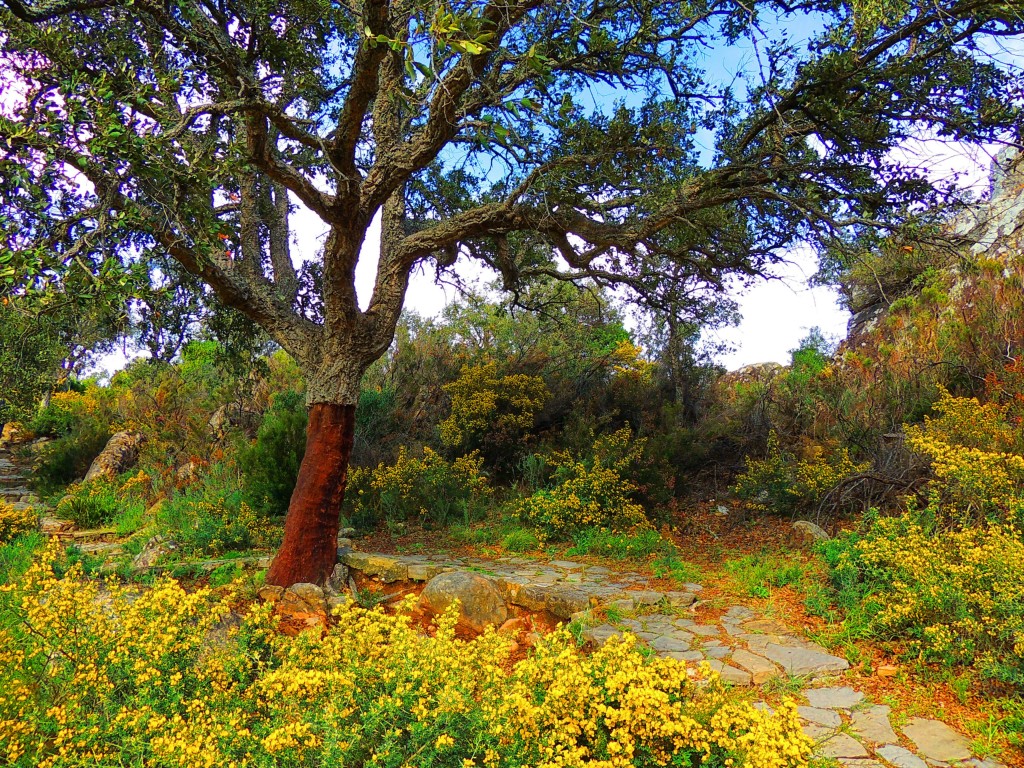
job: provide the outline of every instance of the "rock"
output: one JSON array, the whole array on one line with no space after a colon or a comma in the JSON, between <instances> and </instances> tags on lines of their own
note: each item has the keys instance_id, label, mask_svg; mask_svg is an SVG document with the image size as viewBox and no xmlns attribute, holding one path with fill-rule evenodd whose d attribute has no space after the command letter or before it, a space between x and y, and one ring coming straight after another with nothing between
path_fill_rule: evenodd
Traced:
<instances>
[{"instance_id":1,"label":"rock","mask_svg":"<svg viewBox=\"0 0 1024 768\"><path fill-rule=\"evenodd\" d=\"M569 571L583 570L584 564L572 561L555 560L547 564L551 567Z\"/></svg>"},{"instance_id":2,"label":"rock","mask_svg":"<svg viewBox=\"0 0 1024 768\"><path fill-rule=\"evenodd\" d=\"M840 727L842 723L842 718L836 711L829 709L824 709L807 706L798 706L797 710L800 717L808 722L826 727L835 729Z\"/></svg>"},{"instance_id":3,"label":"rock","mask_svg":"<svg viewBox=\"0 0 1024 768\"><path fill-rule=\"evenodd\" d=\"M899 667L892 665L880 665L876 670L876 675L881 678L888 678L895 677L899 671Z\"/></svg>"},{"instance_id":4,"label":"rock","mask_svg":"<svg viewBox=\"0 0 1024 768\"><path fill-rule=\"evenodd\" d=\"M274 585L264 585L257 593L260 598L266 602L277 602L283 596L284 588Z\"/></svg>"},{"instance_id":5,"label":"rock","mask_svg":"<svg viewBox=\"0 0 1024 768\"><path fill-rule=\"evenodd\" d=\"M785 646L770 642L762 651L763 655L780 665L788 675L798 676L837 672L849 669L849 663L845 660L814 648L796 647Z\"/></svg>"},{"instance_id":6,"label":"rock","mask_svg":"<svg viewBox=\"0 0 1024 768\"><path fill-rule=\"evenodd\" d=\"M863 700L864 695L850 687L829 687L803 690L803 692L812 707L830 709L851 709Z\"/></svg>"},{"instance_id":7,"label":"rock","mask_svg":"<svg viewBox=\"0 0 1024 768\"><path fill-rule=\"evenodd\" d=\"M869 754L865 747L851 736L845 733L837 733L819 743L816 749L817 754L835 759L850 758L868 758Z\"/></svg>"},{"instance_id":8,"label":"rock","mask_svg":"<svg viewBox=\"0 0 1024 768\"><path fill-rule=\"evenodd\" d=\"M668 635L662 635L657 637L649 643L650 647L659 653L678 652L684 652L690 650L690 642L681 638Z\"/></svg>"},{"instance_id":9,"label":"rock","mask_svg":"<svg viewBox=\"0 0 1024 768\"><path fill-rule=\"evenodd\" d=\"M773 663L762 657L740 648L732 654L731 663L750 672L754 684L761 684L778 674L779 670Z\"/></svg>"},{"instance_id":10,"label":"rock","mask_svg":"<svg viewBox=\"0 0 1024 768\"><path fill-rule=\"evenodd\" d=\"M814 543L820 541L828 541L831 537L827 532L815 523L804 520L800 520L792 523L793 528L806 543Z\"/></svg>"},{"instance_id":11,"label":"rock","mask_svg":"<svg viewBox=\"0 0 1024 768\"><path fill-rule=\"evenodd\" d=\"M528 618L522 617L517 617L506 620L499 628L497 633L514 637L522 632L527 632L532 630L532 625Z\"/></svg>"},{"instance_id":12,"label":"rock","mask_svg":"<svg viewBox=\"0 0 1024 768\"><path fill-rule=\"evenodd\" d=\"M85 477L86 482L101 478L112 479L133 466L138 457L139 450L143 437L139 434L122 431L116 433L110 438L102 451L93 461Z\"/></svg>"},{"instance_id":13,"label":"rock","mask_svg":"<svg viewBox=\"0 0 1024 768\"><path fill-rule=\"evenodd\" d=\"M620 636L620 632L614 627L608 624L604 624L596 627L586 629L582 634L584 640L591 643L596 647L601 647L612 637Z\"/></svg>"},{"instance_id":14,"label":"rock","mask_svg":"<svg viewBox=\"0 0 1024 768\"><path fill-rule=\"evenodd\" d=\"M458 600L461 619L469 626L480 632L489 625L501 626L509 618L507 606L492 581L475 573L463 571L454 571L436 576L427 583L421 595L421 604L432 613L439 614L449 607L454 601Z\"/></svg>"},{"instance_id":15,"label":"rock","mask_svg":"<svg viewBox=\"0 0 1024 768\"><path fill-rule=\"evenodd\" d=\"M41 532L49 536L57 535L74 529L74 525L73 521L50 517L42 517L39 524Z\"/></svg>"},{"instance_id":16,"label":"rock","mask_svg":"<svg viewBox=\"0 0 1024 768\"><path fill-rule=\"evenodd\" d=\"M852 730L861 740L876 744L898 744L899 740L892 728L889 720L890 708L884 705L875 705L863 710L854 712L852 716Z\"/></svg>"},{"instance_id":17,"label":"rock","mask_svg":"<svg viewBox=\"0 0 1024 768\"><path fill-rule=\"evenodd\" d=\"M408 576L408 566L396 558L390 556L352 551L348 551L342 555L341 560L347 566L362 573L367 576L375 577L386 583L406 580Z\"/></svg>"},{"instance_id":18,"label":"rock","mask_svg":"<svg viewBox=\"0 0 1024 768\"><path fill-rule=\"evenodd\" d=\"M590 607L589 595L582 590L571 586L556 585L548 588L545 604L546 609L559 618L568 619L576 612L583 611Z\"/></svg>"},{"instance_id":19,"label":"rock","mask_svg":"<svg viewBox=\"0 0 1024 768\"><path fill-rule=\"evenodd\" d=\"M754 611L744 606L733 606L728 609L723 618L739 622L755 619L757 615Z\"/></svg>"},{"instance_id":20,"label":"rock","mask_svg":"<svg viewBox=\"0 0 1024 768\"><path fill-rule=\"evenodd\" d=\"M341 563L337 563L327 580L326 585L327 590L332 591L336 593L340 593L346 590L349 576L349 568Z\"/></svg>"},{"instance_id":21,"label":"rock","mask_svg":"<svg viewBox=\"0 0 1024 768\"><path fill-rule=\"evenodd\" d=\"M669 591L665 593L665 597L671 606L678 607L688 607L696 601L696 596L693 592L685 591Z\"/></svg>"},{"instance_id":22,"label":"rock","mask_svg":"<svg viewBox=\"0 0 1024 768\"><path fill-rule=\"evenodd\" d=\"M133 558L132 566L136 569L145 569L150 568L156 564L161 557L177 549L177 544L171 539L166 539L162 536L158 535L149 539L145 544L141 552Z\"/></svg>"},{"instance_id":23,"label":"rock","mask_svg":"<svg viewBox=\"0 0 1024 768\"><path fill-rule=\"evenodd\" d=\"M7 448L12 445L25 441L28 437L21 425L15 422L8 422L3 425L2 433L0 431L0 448Z\"/></svg>"},{"instance_id":24,"label":"rock","mask_svg":"<svg viewBox=\"0 0 1024 768\"><path fill-rule=\"evenodd\" d=\"M927 763L922 759L908 750L901 746L895 745L885 745L875 750L877 755L897 768L928 768Z\"/></svg>"},{"instance_id":25,"label":"rock","mask_svg":"<svg viewBox=\"0 0 1024 768\"><path fill-rule=\"evenodd\" d=\"M546 609L547 605L548 587L530 583L514 585L506 580L507 594L507 599L512 603L532 611L541 611Z\"/></svg>"},{"instance_id":26,"label":"rock","mask_svg":"<svg viewBox=\"0 0 1024 768\"><path fill-rule=\"evenodd\" d=\"M312 612L327 612L326 594L322 588L313 583L296 583L286 589L281 599L281 603L297 603L305 607Z\"/></svg>"},{"instance_id":27,"label":"rock","mask_svg":"<svg viewBox=\"0 0 1024 768\"><path fill-rule=\"evenodd\" d=\"M449 569L449 567L440 564L430 563L411 563L407 567L408 578L413 581L419 581L426 582Z\"/></svg>"},{"instance_id":28,"label":"rock","mask_svg":"<svg viewBox=\"0 0 1024 768\"><path fill-rule=\"evenodd\" d=\"M665 593L649 590L642 590L634 591L632 590L624 594L638 605L657 605L665 597Z\"/></svg>"},{"instance_id":29,"label":"rock","mask_svg":"<svg viewBox=\"0 0 1024 768\"><path fill-rule=\"evenodd\" d=\"M635 603L632 599L624 598L614 600L606 604L606 608L613 609L622 613L632 613L635 609Z\"/></svg>"},{"instance_id":30,"label":"rock","mask_svg":"<svg viewBox=\"0 0 1024 768\"><path fill-rule=\"evenodd\" d=\"M356 534L356 529L351 527L345 527L340 529L339 534L338 533L339 538L354 538Z\"/></svg>"},{"instance_id":31,"label":"rock","mask_svg":"<svg viewBox=\"0 0 1024 768\"><path fill-rule=\"evenodd\" d=\"M950 763L970 759L972 756L967 739L944 723L935 720L916 717L910 719L902 729L903 733L914 743L920 753L926 758L933 761Z\"/></svg>"},{"instance_id":32,"label":"rock","mask_svg":"<svg viewBox=\"0 0 1024 768\"><path fill-rule=\"evenodd\" d=\"M177 485L182 486L192 484L200 479L200 472L202 465L198 462L194 460L190 460L176 470L175 474Z\"/></svg>"},{"instance_id":33,"label":"rock","mask_svg":"<svg viewBox=\"0 0 1024 768\"><path fill-rule=\"evenodd\" d=\"M751 675L747 672L736 668L716 659L708 659L706 662L712 670L719 674L723 681L737 685L744 686L750 685L752 681Z\"/></svg>"}]
</instances>

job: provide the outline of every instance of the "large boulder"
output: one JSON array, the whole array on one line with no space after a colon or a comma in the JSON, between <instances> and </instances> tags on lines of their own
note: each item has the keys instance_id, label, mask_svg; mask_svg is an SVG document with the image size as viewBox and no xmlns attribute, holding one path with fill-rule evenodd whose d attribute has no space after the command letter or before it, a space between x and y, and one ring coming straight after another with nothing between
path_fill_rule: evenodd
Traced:
<instances>
[{"instance_id":1,"label":"large boulder","mask_svg":"<svg viewBox=\"0 0 1024 768\"><path fill-rule=\"evenodd\" d=\"M85 477L85 481L103 478L110 479L131 468L138 459L139 449L143 439L140 434L122 431L114 434L108 441L105 447L93 461Z\"/></svg>"},{"instance_id":2,"label":"large boulder","mask_svg":"<svg viewBox=\"0 0 1024 768\"><path fill-rule=\"evenodd\" d=\"M443 613L454 601L459 600L460 621L472 629L482 631L489 625L501 626L509 617L509 611L496 586L491 580L475 573L463 571L455 571L437 575L427 583L421 596L421 604L429 612L435 614Z\"/></svg>"}]
</instances>

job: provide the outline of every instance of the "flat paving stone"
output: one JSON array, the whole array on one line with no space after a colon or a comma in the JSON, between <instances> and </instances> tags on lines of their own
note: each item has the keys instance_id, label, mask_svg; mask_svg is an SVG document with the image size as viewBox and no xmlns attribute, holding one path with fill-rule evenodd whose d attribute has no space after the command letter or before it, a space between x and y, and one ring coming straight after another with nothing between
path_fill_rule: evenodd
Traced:
<instances>
[{"instance_id":1,"label":"flat paving stone","mask_svg":"<svg viewBox=\"0 0 1024 768\"><path fill-rule=\"evenodd\" d=\"M861 740L875 744L899 744L899 738L892 728L889 718L890 712L890 707L883 705L874 705L866 709L854 712L852 716L852 730Z\"/></svg>"},{"instance_id":2,"label":"flat paving stone","mask_svg":"<svg viewBox=\"0 0 1024 768\"><path fill-rule=\"evenodd\" d=\"M740 622L756 618L757 614L752 610L744 606L733 606L728 609L724 615L724 618L734 619Z\"/></svg>"},{"instance_id":3,"label":"flat paving stone","mask_svg":"<svg viewBox=\"0 0 1024 768\"><path fill-rule=\"evenodd\" d=\"M699 662L704 660L704 656L701 652L693 650L686 651L672 651L659 654L666 657L675 659L679 661L692 662Z\"/></svg>"},{"instance_id":4,"label":"flat paving stone","mask_svg":"<svg viewBox=\"0 0 1024 768\"><path fill-rule=\"evenodd\" d=\"M819 743L815 750L817 754L835 759L848 758L866 758L870 757L866 748L858 741L848 734L839 732Z\"/></svg>"},{"instance_id":5,"label":"flat paving stone","mask_svg":"<svg viewBox=\"0 0 1024 768\"><path fill-rule=\"evenodd\" d=\"M719 627L710 625L700 625L696 624L691 626L687 627L688 631L701 636L708 637L716 637L720 635L720 631Z\"/></svg>"},{"instance_id":6,"label":"flat paving stone","mask_svg":"<svg viewBox=\"0 0 1024 768\"><path fill-rule=\"evenodd\" d=\"M789 674L795 676L811 675L843 671L849 668L849 663L844 659L829 654L823 650L810 648L793 647L770 643L761 651L765 657L778 664Z\"/></svg>"},{"instance_id":7,"label":"flat paving stone","mask_svg":"<svg viewBox=\"0 0 1024 768\"><path fill-rule=\"evenodd\" d=\"M680 652L690 650L690 642L666 635L662 635L657 637L649 642L650 647L655 650L661 652Z\"/></svg>"},{"instance_id":8,"label":"flat paving stone","mask_svg":"<svg viewBox=\"0 0 1024 768\"><path fill-rule=\"evenodd\" d=\"M810 723L823 726L830 728L839 728L842 724L842 718L836 711L829 709L825 709L807 706L798 706L797 710L800 717Z\"/></svg>"},{"instance_id":9,"label":"flat paving stone","mask_svg":"<svg viewBox=\"0 0 1024 768\"><path fill-rule=\"evenodd\" d=\"M876 754L884 760L897 768L928 768L927 764L924 760L902 746L894 745L885 745L875 750Z\"/></svg>"},{"instance_id":10,"label":"flat paving stone","mask_svg":"<svg viewBox=\"0 0 1024 768\"><path fill-rule=\"evenodd\" d=\"M759 685L778 675L779 671L777 666L765 658L743 649L739 649L733 652L730 660L732 664L748 671L751 675L753 683Z\"/></svg>"},{"instance_id":11,"label":"flat paving stone","mask_svg":"<svg viewBox=\"0 0 1024 768\"><path fill-rule=\"evenodd\" d=\"M715 646L702 646L702 649L705 655L710 659L724 659L732 653L732 649L727 646L721 645Z\"/></svg>"},{"instance_id":12,"label":"flat paving stone","mask_svg":"<svg viewBox=\"0 0 1024 768\"><path fill-rule=\"evenodd\" d=\"M555 560L548 563L549 566L563 570L567 570L571 571L584 569L584 564L579 562L564 560Z\"/></svg>"},{"instance_id":13,"label":"flat paving stone","mask_svg":"<svg viewBox=\"0 0 1024 768\"><path fill-rule=\"evenodd\" d=\"M809 702L810 706L819 708L832 709L851 709L858 704L863 701L864 695L850 687L811 688L803 691Z\"/></svg>"},{"instance_id":14,"label":"flat paving stone","mask_svg":"<svg viewBox=\"0 0 1024 768\"><path fill-rule=\"evenodd\" d=\"M603 624L596 627L586 629L582 634L583 638L588 641L593 643L596 647L601 647L612 637L621 636L621 632L612 626L607 624Z\"/></svg>"},{"instance_id":15,"label":"flat paving stone","mask_svg":"<svg viewBox=\"0 0 1024 768\"><path fill-rule=\"evenodd\" d=\"M717 672L723 681L737 685L744 686L750 685L752 681L750 673L727 664L722 661L715 659L708 659L707 663L713 671Z\"/></svg>"},{"instance_id":16,"label":"flat paving stone","mask_svg":"<svg viewBox=\"0 0 1024 768\"><path fill-rule=\"evenodd\" d=\"M973 757L966 738L946 724L936 720L917 717L910 719L902 729L903 733L912 741L921 755L930 760L950 763L967 760Z\"/></svg>"}]
</instances>

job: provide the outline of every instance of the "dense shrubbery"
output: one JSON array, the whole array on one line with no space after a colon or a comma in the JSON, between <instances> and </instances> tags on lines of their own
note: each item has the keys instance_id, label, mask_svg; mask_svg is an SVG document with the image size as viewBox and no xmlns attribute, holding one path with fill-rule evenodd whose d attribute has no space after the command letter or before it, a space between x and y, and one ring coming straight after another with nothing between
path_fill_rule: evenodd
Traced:
<instances>
[{"instance_id":1,"label":"dense shrubbery","mask_svg":"<svg viewBox=\"0 0 1024 768\"><path fill-rule=\"evenodd\" d=\"M254 508L268 515L282 514L287 510L305 448L307 413L304 395L293 391L285 391L276 396L260 424L255 441L240 453L239 463L243 473L246 496Z\"/></svg>"},{"instance_id":2,"label":"dense shrubbery","mask_svg":"<svg viewBox=\"0 0 1024 768\"><path fill-rule=\"evenodd\" d=\"M0 502L0 545L8 543L18 536L36 528L38 520L36 514L30 509L19 509L8 503Z\"/></svg>"},{"instance_id":3,"label":"dense shrubbery","mask_svg":"<svg viewBox=\"0 0 1024 768\"><path fill-rule=\"evenodd\" d=\"M640 489L625 476L642 456L645 440L633 440L631 430L626 428L595 441L589 457L580 459L563 453L549 457L546 462L554 468L552 487L538 490L518 504L518 513L524 522L535 527L547 538L564 539L580 529L595 528L622 531L646 527L649 523L643 507L632 499Z\"/></svg>"},{"instance_id":4,"label":"dense shrubbery","mask_svg":"<svg viewBox=\"0 0 1024 768\"><path fill-rule=\"evenodd\" d=\"M610 642L590 656L579 654L565 630L545 637L525 660L510 664L512 641L491 631L470 642L455 639L455 611L445 614L433 635L421 634L406 617L347 605L334 628L289 638L275 632L268 606L252 609L235 632L216 629L229 612L232 597L201 589L189 593L170 580L138 593L116 586L100 601L99 585L49 551L17 585L0 590L0 750L10 765L54 768L115 760L124 766L231 765L279 766L356 765L492 766L499 768L528 765L635 767L662 765L743 766L750 768L797 768L808 763L811 741L802 734L794 703L788 701L772 715L745 703L729 703L720 684L700 685L688 679L685 664L667 658L646 659L631 642Z\"/></svg>"},{"instance_id":5,"label":"dense shrubbery","mask_svg":"<svg viewBox=\"0 0 1024 768\"><path fill-rule=\"evenodd\" d=\"M764 459L747 458L745 471L738 476L732 490L750 509L766 512L789 512L810 508L817 504L843 480L866 469L867 465L853 462L846 448L838 448L827 454L821 446L813 446L807 458L797 459L794 455L781 450L776 432L771 432L768 439L767 454Z\"/></svg>"},{"instance_id":6,"label":"dense shrubbery","mask_svg":"<svg viewBox=\"0 0 1024 768\"><path fill-rule=\"evenodd\" d=\"M475 452L449 462L427 446L420 456L414 456L402 446L395 462L390 465L381 464L374 469L354 468L350 470L345 505L346 515L363 525L383 521L392 523L416 520L428 526L443 525L456 520L465 524L481 512L492 490L482 469L483 459Z\"/></svg>"}]
</instances>

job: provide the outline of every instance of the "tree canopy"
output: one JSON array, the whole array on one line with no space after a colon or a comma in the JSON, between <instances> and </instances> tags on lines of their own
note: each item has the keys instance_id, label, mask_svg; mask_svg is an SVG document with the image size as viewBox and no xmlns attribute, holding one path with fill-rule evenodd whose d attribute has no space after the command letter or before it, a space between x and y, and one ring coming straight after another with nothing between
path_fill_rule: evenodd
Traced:
<instances>
[{"instance_id":1,"label":"tree canopy","mask_svg":"<svg viewBox=\"0 0 1024 768\"><path fill-rule=\"evenodd\" d=\"M5 77L0 134L0 274L8 291L59 283L80 269L97 285L151 271L167 255L264 328L310 371L310 400L335 400L391 342L411 268L425 260L450 270L461 253L495 268L511 291L538 275L626 284L655 301L666 282L715 285L724 271L756 272L786 244L895 218L931 191L919 172L896 163L890 151L904 139L930 131L964 140L992 140L1019 126L1019 78L978 57L977 39L1016 35L1024 24L1010 2L968 0L940 5L868 0L641 2L335 2L59 0L34 4L4 0L0 17ZM368 225L383 210L383 233L374 293L363 311L357 301L353 274ZM292 213L299 202L330 227L322 254L295 269ZM735 44L748 46L759 64L743 87L707 72L701 57ZM701 158L700 136L714 136L714 159ZM812 30L809 43L784 30L794 25Z\"/></svg>"}]
</instances>

